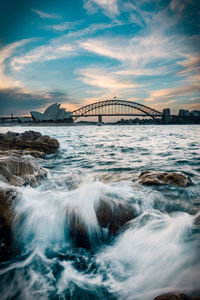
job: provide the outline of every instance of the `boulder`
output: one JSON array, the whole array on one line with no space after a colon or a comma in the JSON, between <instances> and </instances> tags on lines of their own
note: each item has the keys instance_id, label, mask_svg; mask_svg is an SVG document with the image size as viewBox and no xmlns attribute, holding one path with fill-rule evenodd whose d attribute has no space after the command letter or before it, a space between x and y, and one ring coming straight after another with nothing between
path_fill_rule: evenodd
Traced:
<instances>
[{"instance_id":1,"label":"boulder","mask_svg":"<svg viewBox=\"0 0 200 300\"><path fill-rule=\"evenodd\" d=\"M194 221L194 225L198 226L200 229L200 215L199 214L195 217Z\"/></svg>"},{"instance_id":2,"label":"boulder","mask_svg":"<svg viewBox=\"0 0 200 300\"><path fill-rule=\"evenodd\" d=\"M88 249L91 247L90 239L88 233L86 225L78 214L75 213L75 211L70 213L68 211L67 216L67 220L69 231L69 236L71 239L75 247L80 247Z\"/></svg>"},{"instance_id":3,"label":"boulder","mask_svg":"<svg viewBox=\"0 0 200 300\"><path fill-rule=\"evenodd\" d=\"M47 171L43 168L37 165L36 163L29 159L22 156L5 156L1 155L0 158L0 179L7 183L8 183L15 186L20 186L24 185L29 184L32 186L36 186L38 182L38 180L45 178L47 175Z\"/></svg>"},{"instance_id":4,"label":"boulder","mask_svg":"<svg viewBox=\"0 0 200 300\"><path fill-rule=\"evenodd\" d=\"M102 199L95 205L94 210L96 217L97 223L99 228L94 227L96 224L92 225L87 229L87 225L82 218L80 213L78 214L77 210L73 209L68 210L67 215L67 219L69 230L69 234L74 243L75 246L89 249L90 248L94 248L99 245L106 239L111 237L117 234L122 227L122 226L135 217L135 214L132 206L128 203L124 201L114 199L110 199ZM107 234L105 238L104 234L104 229L106 229Z\"/></svg>"},{"instance_id":5,"label":"boulder","mask_svg":"<svg viewBox=\"0 0 200 300\"><path fill-rule=\"evenodd\" d=\"M12 212L12 207L13 201L16 197L18 193L16 189L11 187L5 186L0 186L0 211L1 217L5 219L6 220L6 224L10 226L12 222L13 213Z\"/></svg>"},{"instance_id":6,"label":"boulder","mask_svg":"<svg viewBox=\"0 0 200 300\"><path fill-rule=\"evenodd\" d=\"M191 297L183 293L165 293L167 294L163 294L159 296L158 296L152 300L200 300L200 297Z\"/></svg>"},{"instance_id":7,"label":"boulder","mask_svg":"<svg viewBox=\"0 0 200 300\"><path fill-rule=\"evenodd\" d=\"M43 137L40 132L28 131L24 131L26 132L19 134L20 133L8 132L5 134L0 134L0 150L23 150L31 152L32 151L36 151L43 152L47 154L51 154L56 153L59 147L59 143L57 140L45 135Z\"/></svg>"},{"instance_id":8,"label":"boulder","mask_svg":"<svg viewBox=\"0 0 200 300\"><path fill-rule=\"evenodd\" d=\"M147 171L143 171L139 176L139 182L140 184L149 185L171 185L179 187L185 187L192 184L192 181L190 177L180 172L159 172Z\"/></svg>"},{"instance_id":9,"label":"boulder","mask_svg":"<svg viewBox=\"0 0 200 300\"><path fill-rule=\"evenodd\" d=\"M8 187L4 187L0 186L0 262L4 261L8 259L9 259L12 254L12 242L13 238L12 233L12 227L13 219L14 215L12 207L13 203L17 195L17 193L16 189Z\"/></svg>"},{"instance_id":10,"label":"boulder","mask_svg":"<svg viewBox=\"0 0 200 300\"><path fill-rule=\"evenodd\" d=\"M96 214L99 224L100 228L108 228L109 232L109 234L116 234L121 228L124 224L134 218L135 218L135 216L133 208L129 203L122 201L118 200L112 201L107 201L103 199L102 199L96 209Z\"/></svg>"}]
</instances>

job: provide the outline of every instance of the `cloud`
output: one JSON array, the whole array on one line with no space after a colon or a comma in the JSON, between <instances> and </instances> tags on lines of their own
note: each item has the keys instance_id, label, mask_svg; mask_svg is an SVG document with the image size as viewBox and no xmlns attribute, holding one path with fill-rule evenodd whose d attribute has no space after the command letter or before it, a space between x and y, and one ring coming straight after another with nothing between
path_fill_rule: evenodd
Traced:
<instances>
[{"instance_id":1,"label":"cloud","mask_svg":"<svg viewBox=\"0 0 200 300\"><path fill-rule=\"evenodd\" d=\"M11 115L9 114L14 113L14 115L21 115L28 114L32 110L40 110L49 105L56 102L63 103L69 102L71 103L72 101L66 93L61 91L38 92L30 91L23 91L22 89L18 88L8 88L10 89L6 89L0 90L0 105L1 109L0 114L1 116L5 115L6 116Z\"/></svg>"},{"instance_id":2,"label":"cloud","mask_svg":"<svg viewBox=\"0 0 200 300\"><path fill-rule=\"evenodd\" d=\"M191 82L193 83L178 86L178 87L166 89L162 89L156 90L150 92L150 96L146 99L145 100L149 102L156 102L161 100L164 101L172 99L176 99L177 101L177 98L183 97L191 95L191 97L196 94L200 92L200 86L198 82Z\"/></svg>"},{"instance_id":3,"label":"cloud","mask_svg":"<svg viewBox=\"0 0 200 300\"><path fill-rule=\"evenodd\" d=\"M6 74L5 70L6 68L6 62L15 51L16 49L21 47L34 39L25 39L23 40L9 44L0 50L0 90L3 89L12 87L20 87L21 85L20 81L18 80L13 79L13 78Z\"/></svg>"},{"instance_id":4,"label":"cloud","mask_svg":"<svg viewBox=\"0 0 200 300\"><path fill-rule=\"evenodd\" d=\"M110 17L114 17L118 15L119 15L119 10L117 0L85 0L84 5L85 9L90 13L95 13L93 12L97 11L97 8L101 8L103 10L104 14Z\"/></svg>"},{"instance_id":5,"label":"cloud","mask_svg":"<svg viewBox=\"0 0 200 300\"><path fill-rule=\"evenodd\" d=\"M123 65L120 69L121 70L114 71L114 74L119 75L125 76L129 76L132 75L137 77L144 76L151 76L162 75L160 74L165 75L169 73L169 68L165 67L167 66L157 67L156 68L154 67L150 68L146 67L140 68L139 66L136 68L130 68L125 66L123 69Z\"/></svg>"},{"instance_id":6,"label":"cloud","mask_svg":"<svg viewBox=\"0 0 200 300\"><path fill-rule=\"evenodd\" d=\"M25 65L30 64L36 62L47 61L70 56L75 54L75 51L72 45L65 43L60 44L55 42L49 45L44 45L40 46L33 50L32 50L27 54L23 56L15 57L12 60L10 64L12 68L16 71L21 70L24 66Z\"/></svg>"},{"instance_id":7,"label":"cloud","mask_svg":"<svg viewBox=\"0 0 200 300\"><path fill-rule=\"evenodd\" d=\"M113 59L121 63L117 70L115 69L115 74L123 76L133 76L138 77L145 76L166 76L169 74L175 78L181 76L186 76L188 72L198 72L199 68L199 54L195 49L191 49L191 44L194 44L198 36L190 37L174 34L167 35L158 29L153 28L153 29L142 34L131 37L133 38L126 37L122 37L119 39L118 37L106 38L101 37L85 39L80 41L80 45L85 51L93 53L99 56L103 56L109 59ZM153 82L155 78L151 77L151 82Z\"/></svg>"},{"instance_id":8,"label":"cloud","mask_svg":"<svg viewBox=\"0 0 200 300\"><path fill-rule=\"evenodd\" d=\"M6 64L7 60L11 57L16 50L17 49L25 45L34 39L25 39L18 42L11 43L0 50L0 109L1 107L0 114L3 115L9 115L11 112L17 114L28 114L29 110L38 109L44 106L44 105L58 101L62 103L63 102L68 102L69 98L68 94L59 90L49 91L45 92L39 91L34 91L24 86L20 80L16 80L10 76L6 74L5 70L7 65ZM65 51L64 47L61 51Z\"/></svg>"},{"instance_id":9,"label":"cloud","mask_svg":"<svg viewBox=\"0 0 200 300\"><path fill-rule=\"evenodd\" d=\"M66 22L56 21L57 17L46 28L59 32L59 36L44 42L40 40L40 45L32 49L28 48L25 53L11 53L4 61L2 67L3 73L0 73L1 83L3 77L3 87L20 87L21 82L6 75L10 70L16 78L23 78L28 82L31 76L33 80L29 86L38 86L38 82L34 81L40 66L36 64L42 62L48 78L44 80L46 84L61 85L63 81L58 83L58 78L53 79L54 73L63 74L64 66L54 72L53 68L61 62L45 63L47 61L77 56L77 60L69 60L69 70L72 74L72 78L70 78L71 90L77 85L77 81L73 82L73 73L82 81L84 89L82 94L77 91L73 94L79 93L85 97L89 93L99 95L120 94L129 96L133 94L148 101L155 101L156 105L163 102L172 103L188 96L188 100L198 90L196 78L199 71L200 60L198 44L199 36L185 32L180 32L179 11L183 17L187 10L179 5L186 5L189 1L170 0L163 4L162 2L150 4L148 0L123 1L119 0L85 0L85 8L89 11L101 11L113 19L107 23L89 23L96 17L99 21L102 16L90 16L81 25L76 27L81 21L73 22ZM42 17L53 16L40 11L34 11ZM21 92L28 94L28 90L21 86ZM33 71L32 75L27 73L31 68ZM116 31L114 30L114 26L119 26ZM173 88L165 88L172 84ZM29 69L25 67L32 63ZM42 71L40 77L44 76ZM139 83L143 84L141 89ZM51 31L51 35L56 33ZM74 71L78 65L78 70ZM174 28L177 23L177 29ZM66 79L70 77L69 73ZM69 31L64 34L65 30Z\"/></svg>"},{"instance_id":10,"label":"cloud","mask_svg":"<svg viewBox=\"0 0 200 300\"><path fill-rule=\"evenodd\" d=\"M90 25L89 26L79 30L75 31L73 31L67 34L66 37L70 38L74 38L88 36L88 35L90 36L96 33L97 32L105 31L107 29L122 25L122 23L118 21L113 21L115 22L105 23L94 23Z\"/></svg>"},{"instance_id":11,"label":"cloud","mask_svg":"<svg viewBox=\"0 0 200 300\"><path fill-rule=\"evenodd\" d=\"M71 56L77 55L81 50L80 46L77 42L77 39L87 35L92 35L98 31L102 31L108 28L111 28L115 26L119 26L119 23L114 22L114 23L105 24L103 23L95 24L95 23L85 28L78 30L69 32L68 34L65 34L58 38L53 38L46 44L39 46L22 56L16 56L11 60L10 65L15 71L21 70L25 65L34 63L39 62L58 59Z\"/></svg>"},{"instance_id":12,"label":"cloud","mask_svg":"<svg viewBox=\"0 0 200 300\"><path fill-rule=\"evenodd\" d=\"M133 64L139 64L140 66L153 61L153 60L164 59L169 61L176 58L176 59L181 57L181 55L177 49L179 49L179 45L177 41L175 36L168 37L158 32L153 32L148 35L135 36L131 38L121 38L121 39L113 37L108 39L98 38L89 39L80 42L80 46L87 51L95 53L98 55L104 56L121 61L122 62L127 62Z\"/></svg>"},{"instance_id":13,"label":"cloud","mask_svg":"<svg viewBox=\"0 0 200 300\"><path fill-rule=\"evenodd\" d=\"M181 13L187 8L188 4L194 4L193 0L172 0L170 3L170 8L172 11L173 12L177 13Z\"/></svg>"},{"instance_id":14,"label":"cloud","mask_svg":"<svg viewBox=\"0 0 200 300\"><path fill-rule=\"evenodd\" d=\"M180 76L181 75L185 75L183 74L187 73L200 72L200 53L197 55L189 55L188 54L187 59L186 59L177 63L183 67L183 69L179 71Z\"/></svg>"},{"instance_id":15,"label":"cloud","mask_svg":"<svg viewBox=\"0 0 200 300\"><path fill-rule=\"evenodd\" d=\"M184 10L185 9L185 5L184 1L180 0L172 0L170 3L170 7L173 12L180 12Z\"/></svg>"},{"instance_id":16,"label":"cloud","mask_svg":"<svg viewBox=\"0 0 200 300\"><path fill-rule=\"evenodd\" d=\"M77 21L75 22L63 22L59 24L49 25L46 26L46 28L51 29L58 31L64 31L70 29L72 29L82 22L83 21Z\"/></svg>"},{"instance_id":17,"label":"cloud","mask_svg":"<svg viewBox=\"0 0 200 300\"><path fill-rule=\"evenodd\" d=\"M97 87L97 88L104 89L108 90L113 93L113 92L125 89L131 89L136 88L141 85L139 85L132 82L120 80L115 76L111 73L106 72L104 69L96 68L87 68L83 69L76 70L76 74L80 76L79 78L86 84Z\"/></svg>"},{"instance_id":18,"label":"cloud","mask_svg":"<svg viewBox=\"0 0 200 300\"><path fill-rule=\"evenodd\" d=\"M200 96L197 100L197 102L191 103L190 101L189 106L190 110L200 110ZM188 109L188 103L184 104L186 105L181 105L181 108L184 109Z\"/></svg>"},{"instance_id":19,"label":"cloud","mask_svg":"<svg viewBox=\"0 0 200 300\"><path fill-rule=\"evenodd\" d=\"M39 15L40 18L55 19L61 19L61 16L57 14L53 13L48 13L38 10L32 9L32 11L38 15Z\"/></svg>"}]
</instances>

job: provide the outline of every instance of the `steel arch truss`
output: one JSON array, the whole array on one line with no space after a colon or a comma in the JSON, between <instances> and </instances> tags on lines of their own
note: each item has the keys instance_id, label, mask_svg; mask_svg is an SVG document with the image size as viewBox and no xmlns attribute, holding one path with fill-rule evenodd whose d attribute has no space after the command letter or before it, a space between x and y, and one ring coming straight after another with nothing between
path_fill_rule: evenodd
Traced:
<instances>
[{"instance_id":1,"label":"steel arch truss","mask_svg":"<svg viewBox=\"0 0 200 300\"><path fill-rule=\"evenodd\" d=\"M71 117L75 118L73 119L75 120L83 116L96 116L100 115L105 116L130 115L137 115L132 113L130 109L130 113L128 113L124 114L123 112L119 113L111 112L113 113L107 113L105 109L105 111L98 111L99 108L106 108L106 107L111 106L117 106L126 107L140 111L140 114L136 114L138 115L145 116L149 116L153 118L162 117L162 113L156 110L144 105L131 101L130 101L114 99L112 100L108 100L97 102L87 105L72 112Z\"/></svg>"}]
</instances>

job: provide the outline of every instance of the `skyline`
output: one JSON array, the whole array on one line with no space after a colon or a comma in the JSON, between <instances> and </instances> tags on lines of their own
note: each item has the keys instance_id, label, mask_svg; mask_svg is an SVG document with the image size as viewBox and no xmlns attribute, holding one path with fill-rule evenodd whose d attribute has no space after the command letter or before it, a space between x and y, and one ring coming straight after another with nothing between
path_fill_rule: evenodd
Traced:
<instances>
[{"instance_id":1,"label":"skyline","mask_svg":"<svg viewBox=\"0 0 200 300\"><path fill-rule=\"evenodd\" d=\"M146 0L138 1L102 0L68 1L45 1L41 3L37 1L10 1L0 4L0 74L0 115L7 115L13 113L20 115L29 114L30 110L42 111L51 104L57 102L64 108L70 111L93 102L114 98L132 100L151 107L161 111L164 107L170 107L173 113L181 109L200 109L200 74L199 70L200 62L200 26L199 22L200 6L196 1L189 0L151 1Z\"/></svg>"}]
</instances>

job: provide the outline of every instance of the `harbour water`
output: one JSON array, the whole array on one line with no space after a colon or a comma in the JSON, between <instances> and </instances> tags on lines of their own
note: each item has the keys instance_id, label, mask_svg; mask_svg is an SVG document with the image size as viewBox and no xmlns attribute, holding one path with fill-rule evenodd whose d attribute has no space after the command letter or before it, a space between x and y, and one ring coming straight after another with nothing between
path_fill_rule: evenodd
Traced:
<instances>
[{"instance_id":1,"label":"harbour water","mask_svg":"<svg viewBox=\"0 0 200 300\"><path fill-rule=\"evenodd\" d=\"M0 265L0 291L1 299L33 300L38 299L107 299L126 300L150 300L164 292L179 291L192 295L200 295L200 225L198 221L200 201L200 125L168 126L136 126L35 127L30 128L58 139L60 146L58 154L49 156L45 159L37 159L38 163L48 170L48 177L36 187L18 187L19 195L15 207L15 228L18 246L18 252L15 258ZM130 203L134 208L136 217L116 235L91 250L73 246L68 235L66 220L67 211L74 209L87 226L91 240L100 231L94 211L95 204L104 197L109 197ZM172 186L144 186L135 181L140 173L145 170L162 171L179 171L191 176L193 185L184 188ZM14 131L23 132L31 127L1 127L0 132Z\"/></svg>"}]
</instances>

